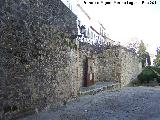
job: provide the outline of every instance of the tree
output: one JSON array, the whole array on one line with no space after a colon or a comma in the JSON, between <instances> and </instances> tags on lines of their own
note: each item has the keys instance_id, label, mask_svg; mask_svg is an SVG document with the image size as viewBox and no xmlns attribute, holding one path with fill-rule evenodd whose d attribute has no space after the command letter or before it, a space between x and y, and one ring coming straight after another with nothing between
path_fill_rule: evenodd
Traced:
<instances>
[{"instance_id":1,"label":"tree","mask_svg":"<svg viewBox=\"0 0 160 120\"><path fill-rule=\"evenodd\" d=\"M146 65L146 61L149 66L151 65L150 56L146 49L146 46L142 40L141 41L137 39L139 38L136 38L132 40L128 43L127 42L127 47L128 49L133 51L133 52L137 53L137 54L139 57L142 63L142 67L145 67Z\"/></svg>"},{"instance_id":2,"label":"tree","mask_svg":"<svg viewBox=\"0 0 160 120\"><path fill-rule=\"evenodd\" d=\"M141 40L138 50L138 52L137 53L140 58L142 63L142 67L145 67L146 66L146 62L147 54L146 47L143 41Z\"/></svg>"},{"instance_id":3,"label":"tree","mask_svg":"<svg viewBox=\"0 0 160 120\"><path fill-rule=\"evenodd\" d=\"M156 66L160 66L160 46L158 49L158 46L156 51L157 53L155 61L155 64Z\"/></svg>"},{"instance_id":4,"label":"tree","mask_svg":"<svg viewBox=\"0 0 160 120\"><path fill-rule=\"evenodd\" d=\"M150 56L148 52L147 53L146 57L148 66L152 65L151 64Z\"/></svg>"}]
</instances>

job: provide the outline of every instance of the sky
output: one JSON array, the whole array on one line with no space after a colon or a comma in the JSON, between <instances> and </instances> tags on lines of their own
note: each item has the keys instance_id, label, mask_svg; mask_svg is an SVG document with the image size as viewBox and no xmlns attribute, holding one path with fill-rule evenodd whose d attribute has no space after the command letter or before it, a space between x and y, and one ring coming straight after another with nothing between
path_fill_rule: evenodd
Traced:
<instances>
[{"instance_id":1,"label":"sky","mask_svg":"<svg viewBox=\"0 0 160 120\"><path fill-rule=\"evenodd\" d=\"M127 1L132 2L136 3L133 5L123 3L128 0L91 0L80 0L81 4L83 7L92 18L97 20L101 22L106 28L106 32L109 36L112 39L116 41L120 41L122 45L125 45L131 41L136 40L143 40L147 47L147 49L150 53L151 54L156 54L156 49L160 44L160 0L156 0L156 4L148 4L149 0L142 0L144 1L143 5L141 0L129 0ZM95 2L95 1L100 3L98 4L91 4L88 2ZM111 4L104 5L105 2L111 2ZM119 2L121 2L121 4L114 3L114 1ZM84 1L87 3L85 5ZM103 3L100 2L103 1Z\"/></svg>"}]
</instances>

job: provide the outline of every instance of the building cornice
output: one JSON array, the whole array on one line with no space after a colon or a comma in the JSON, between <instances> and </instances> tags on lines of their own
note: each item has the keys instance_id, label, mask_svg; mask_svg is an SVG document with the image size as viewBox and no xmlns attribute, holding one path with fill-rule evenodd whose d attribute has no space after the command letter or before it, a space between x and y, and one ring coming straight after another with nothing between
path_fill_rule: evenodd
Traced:
<instances>
[{"instance_id":1,"label":"building cornice","mask_svg":"<svg viewBox=\"0 0 160 120\"><path fill-rule=\"evenodd\" d=\"M91 18L87 13L80 5L81 4L77 4L77 5L81 10L88 18L90 21Z\"/></svg>"},{"instance_id":2,"label":"building cornice","mask_svg":"<svg viewBox=\"0 0 160 120\"><path fill-rule=\"evenodd\" d=\"M100 35L99 32L98 33L96 29L94 29L91 25L90 28L94 31L99 35Z\"/></svg>"}]
</instances>

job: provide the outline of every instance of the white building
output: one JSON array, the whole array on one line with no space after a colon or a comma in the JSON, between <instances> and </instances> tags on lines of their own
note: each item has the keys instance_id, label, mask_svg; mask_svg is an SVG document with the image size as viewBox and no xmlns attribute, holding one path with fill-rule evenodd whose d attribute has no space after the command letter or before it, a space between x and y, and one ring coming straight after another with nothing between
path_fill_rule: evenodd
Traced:
<instances>
[{"instance_id":1,"label":"white building","mask_svg":"<svg viewBox=\"0 0 160 120\"><path fill-rule=\"evenodd\" d=\"M88 14L80 4L78 4L78 0L61 0L73 13L77 15L78 35L81 35L81 28L82 26L85 27L86 32L85 33L82 38L79 38L80 41L88 42L88 43L92 44L96 43L101 44L107 44L106 34L105 30L106 31L105 27L99 22L91 18ZM112 42L110 43L114 42L109 39Z\"/></svg>"},{"instance_id":2,"label":"white building","mask_svg":"<svg viewBox=\"0 0 160 120\"><path fill-rule=\"evenodd\" d=\"M81 25L82 27L82 25L85 26L86 30L85 38L82 38L82 41L88 42L92 44L94 43L103 44L105 43L105 37L106 35L105 30L106 30L101 23L98 22L90 17L87 13L82 7L80 4L77 4L77 13L78 21L77 19L79 29ZM80 28L79 30L79 35L80 33Z\"/></svg>"}]
</instances>

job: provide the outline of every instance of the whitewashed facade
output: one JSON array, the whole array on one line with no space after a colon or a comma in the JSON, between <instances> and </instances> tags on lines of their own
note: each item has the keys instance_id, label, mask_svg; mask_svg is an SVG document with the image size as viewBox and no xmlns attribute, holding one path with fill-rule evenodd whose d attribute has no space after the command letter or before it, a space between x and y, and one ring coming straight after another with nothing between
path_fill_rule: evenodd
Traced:
<instances>
[{"instance_id":1,"label":"whitewashed facade","mask_svg":"<svg viewBox=\"0 0 160 120\"><path fill-rule=\"evenodd\" d=\"M77 13L78 13L77 15L78 19L77 21L79 26L84 25L85 25L86 30L86 34L85 36L87 37L80 39L83 41L88 42L92 44L96 43L101 44L105 44L105 29L102 24L101 24L95 20L91 18L88 14L83 8L80 4L77 4ZM80 35L80 31L79 29L79 33Z\"/></svg>"},{"instance_id":2,"label":"whitewashed facade","mask_svg":"<svg viewBox=\"0 0 160 120\"><path fill-rule=\"evenodd\" d=\"M86 30L85 36L84 34L83 37L79 38L78 39L83 42L83 41L92 44L98 43L99 44L107 44L106 37L106 31L105 33L106 30L103 26L102 24L95 20L91 18L83 7L79 4L78 5L78 0L61 0L73 13L77 15L78 35L81 35L80 28L82 25L85 26Z\"/></svg>"}]
</instances>

